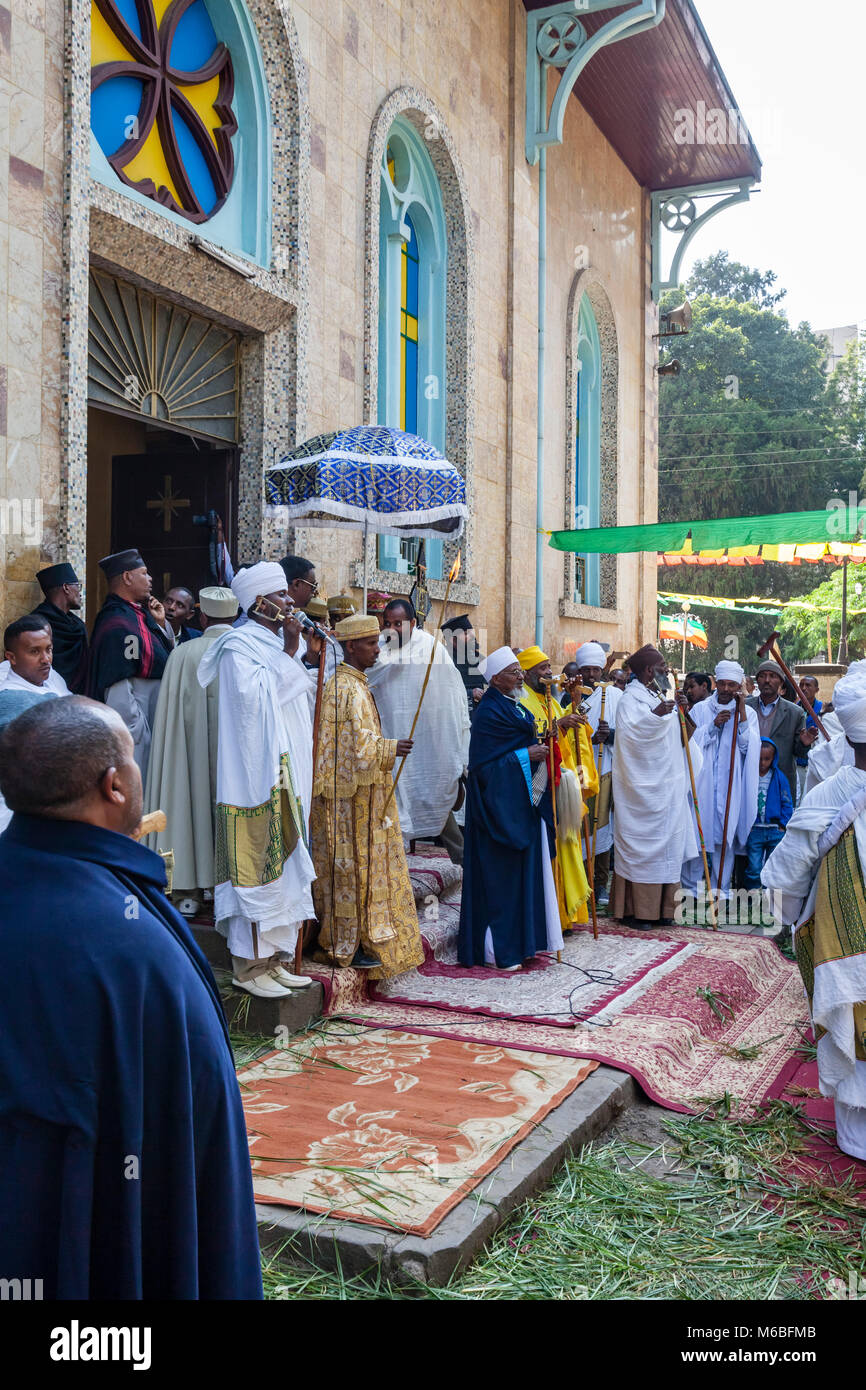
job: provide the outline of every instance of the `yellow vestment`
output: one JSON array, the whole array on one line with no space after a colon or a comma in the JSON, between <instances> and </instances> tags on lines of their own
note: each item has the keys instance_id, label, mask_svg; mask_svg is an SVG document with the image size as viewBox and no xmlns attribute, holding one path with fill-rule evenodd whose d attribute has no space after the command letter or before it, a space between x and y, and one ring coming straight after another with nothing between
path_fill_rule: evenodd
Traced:
<instances>
[{"instance_id":1,"label":"yellow vestment","mask_svg":"<svg viewBox=\"0 0 866 1390\"><path fill-rule=\"evenodd\" d=\"M560 871L556 876L561 923L563 928L588 921L588 908L589 890L580 842L565 840L560 833L557 843L557 855ZM578 777L584 801L598 792L598 775L587 726L581 726L576 730L560 732L558 739L563 767L569 768ZM539 737L546 733L548 722L545 697L524 684L521 703L533 715ZM551 696L550 704L553 720L558 719L569 713Z\"/></svg>"},{"instance_id":2,"label":"yellow vestment","mask_svg":"<svg viewBox=\"0 0 866 1390\"><path fill-rule=\"evenodd\" d=\"M380 959L382 966L368 972L372 978L386 978L424 963L423 949L395 799L385 808L392 782L397 741L383 739L377 709L363 673L342 663L323 690L311 822L312 855L317 875L312 894L321 928L319 942L342 965L349 965L359 944Z\"/></svg>"}]
</instances>

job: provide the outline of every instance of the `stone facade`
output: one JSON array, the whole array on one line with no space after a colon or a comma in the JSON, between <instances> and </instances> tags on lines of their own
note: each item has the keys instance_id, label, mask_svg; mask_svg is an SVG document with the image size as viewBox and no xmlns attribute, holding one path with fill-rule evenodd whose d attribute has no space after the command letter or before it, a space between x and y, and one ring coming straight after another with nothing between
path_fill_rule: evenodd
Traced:
<instances>
[{"instance_id":1,"label":"stone facade","mask_svg":"<svg viewBox=\"0 0 866 1390\"><path fill-rule=\"evenodd\" d=\"M277 448L327 429L375 419L379 172L388 126L398 113L424 131L442 191L448 233L447 450L465 473L472 512L454 611L469 610L488 647L534 640L538 173L523 157L525 20L520 0L455 0L429 7L406 0L247 0L264 61L273 113L273 269L254 269L249 279L194 249L179 224L92 179L89 170L89 4L79 0L15 0L1 10L0 251L8 282L0 319L0 423L5 506L0 543L0 613L7 622L38 600L34 571L54 559L68 558L90 577L92 615L95 559L89 552L87 514L100 500L87 492L87 282L91 263L230 327L241 335L239 557L284 553L285 541L263 515L261 479ZM574 97L568 103L564 145L549 150L545 526L554 530L573 520L575 321L580 296L586 291L595 309L603 346L602 521L608 525L656 519L656 312L650 297L649 197ZM630 651L655 632L655 569L650 556L603 560L601 609L573 604L574 560L549 549L545 557L545 640L555 662L568 656L568 644L595 637ZM357 585L362 538L342 532L298 529L293 546L317 561L323 590ZM42 504L42 536L15 529L14 499ZM405 577L373 572L371 584L408 588Z\"/></svg>"}]
</instances>

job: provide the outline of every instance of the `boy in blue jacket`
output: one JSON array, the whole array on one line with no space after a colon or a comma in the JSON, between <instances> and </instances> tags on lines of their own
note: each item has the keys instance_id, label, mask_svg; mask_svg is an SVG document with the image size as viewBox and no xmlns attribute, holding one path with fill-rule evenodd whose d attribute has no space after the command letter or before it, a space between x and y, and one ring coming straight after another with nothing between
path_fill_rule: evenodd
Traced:
<instances>
[{"instance_id":1,"label":"boy in blue jacket","mask_svg":"<svg viewBox=\"0 0 866 1390\"><path fill-rule=\"evenodd\" d=\"M757 816L746 843L747 862L745 872L745 883L747 890L761 889L761 871L764 863L781 839L793 810L789 784L779 768L776 743L768 738L761 738Z\"/></svg>"}]
</instances>

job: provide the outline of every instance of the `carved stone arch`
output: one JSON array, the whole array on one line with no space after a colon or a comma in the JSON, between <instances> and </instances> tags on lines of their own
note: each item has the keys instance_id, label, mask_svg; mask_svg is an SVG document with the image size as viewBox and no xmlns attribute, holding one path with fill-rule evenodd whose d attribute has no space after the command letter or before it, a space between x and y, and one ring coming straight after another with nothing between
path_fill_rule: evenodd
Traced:
<instances>
[{"instance_id":1,"label":"carved stone arch","mask_svg":"<svg viewBox=\"0 0 866 1390\"><path fill-rule=\"evenodd\" d=\"M565 399L566 421L565 496L564 527L569 530L575 526L577 392L578 388L578 336L580 307L584 294L591 305L598 329L601 351L601 421L600 452L601 488L600 525L615 526L617 522L619 403L619 338L614 311L602 280L596 271L590 268L576 273L569 295L566 324L566 386ZM589 616L600 611L575 602L576 563L574 554L564 556L564 589L560 604L560 616L573 617ZM608 615L617 607L617 556L602 556L600 564L600 609Z\"/></svg>"},{"instance_id":2,"label":"carved stone arch","mask_svg":"<svg viewBox=\"0 0 866 1390\"><path fill-rule=\"evenodd\" d=\"M446 455L465 477L469 515L465 531L459 542L463 557L460 580L451 588L454 601L472 604L479 601L479 586L473 579L473 451L475 383L475 319L476 267L473 224L465 177L455 142L440 107L418 88L406 87L395 90L381 105L371 126L366 169L365 227L366 263L364 342L364 416L367 423L376 423L378 407L379 244L381 175L389 131L398 115L411 122L424 140L440 187L447 240L446 290ZM408 592L414 577L377 570L375 538L369 538L367 559L370 586ZM431 580L428 587L435 598L444 593L444 581ZM445 542L446 572L458 546Z\"/></svg>"}]
</instances>

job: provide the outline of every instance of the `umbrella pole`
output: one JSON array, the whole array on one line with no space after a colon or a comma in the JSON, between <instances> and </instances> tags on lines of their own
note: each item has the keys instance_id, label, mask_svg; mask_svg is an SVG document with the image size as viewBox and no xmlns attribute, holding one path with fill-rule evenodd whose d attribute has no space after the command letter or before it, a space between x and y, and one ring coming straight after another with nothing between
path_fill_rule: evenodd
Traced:
<instances>
[{"instance_id":1,"label":"umbrella pole","mask_svg":"<svg viewBox=\"0 0 866 1390\"><path fill-rule=\"evenodd\" d=\"M363 553L363 611L366 615L367 610L368 588L368 520L365 516L364 528Z\"/></svg>"}]
</instances>

